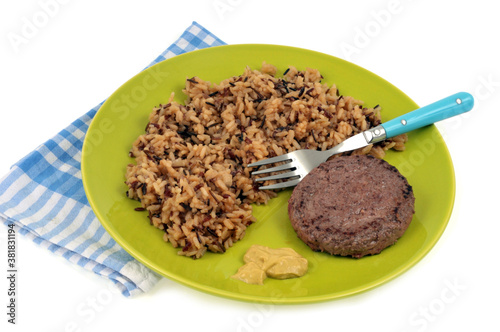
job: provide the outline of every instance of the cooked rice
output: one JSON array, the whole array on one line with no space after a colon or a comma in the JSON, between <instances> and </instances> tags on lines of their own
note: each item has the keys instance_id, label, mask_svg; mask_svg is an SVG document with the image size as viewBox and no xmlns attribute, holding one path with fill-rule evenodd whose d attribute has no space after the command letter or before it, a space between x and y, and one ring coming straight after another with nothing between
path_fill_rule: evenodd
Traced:
<instances>
[{"instance_id":1,"label":"cooked rice","mask_svg":"<svg viewBox=\"0 0 500 332\"><path fill-rule=\"evenodd\" d=\"M151 224L164 231L164 240L181 249L178 254L199 258L208 250L214 252L224 252L245 235L246 228L256 220L252 215L252 203L265 203L277 193L273 191L261 191L250 175L250 169L245 166L253 162L299 149L311 149L326 150L358 133L380 124L380 107L363 107L362 102L351 97L340 95L337 87L321 83L322 77L318 70L308 68L302 72L291 66L282 77L276 77L276 67L264 63L260 71L246 68L242 75L229 78L218 84L212 84L197 77L187 79L184 91L188 98L184 105L173 101L173 94L168 103L154 108L150 115L145 134L139 136L133 145L129 155L135 158L136 164L129 164L126 171L127 196L141 202L142 207L135 210L147 210ZM403 135L351 152L353 154L370 154L382 159L387 149L403 150L408 136Z\"/></svg>"}]
</instances>

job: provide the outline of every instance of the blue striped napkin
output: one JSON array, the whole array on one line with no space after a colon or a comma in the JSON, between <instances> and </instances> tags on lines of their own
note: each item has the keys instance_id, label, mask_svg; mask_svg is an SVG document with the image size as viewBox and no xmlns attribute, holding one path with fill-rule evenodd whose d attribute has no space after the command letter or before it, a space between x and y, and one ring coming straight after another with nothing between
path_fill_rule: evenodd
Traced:
<instances>
[{"instance_id":1,"label":"blue striped napkin","mask_svg":"<svg viewBox=\"0 0 500 332\"><path fill-rule=\"evenodd\" d=\"M145 292L152 288L160 278L157 274L147 268L133 258L118 245L103 228L94 214L87 200L83 187L80 168L81 164L81 154L84 137L90 123L102 104L101 103L92 109L14 165L6 176L0 180L0 220L6 225L13 224L17 231L41 246L77 265L110 279L120 290L123 295L130 296ZM168 58L194 50L226 44L196 22L193 22L178 39L151 63L148 67Z\"/></svg>"}]
</instances>

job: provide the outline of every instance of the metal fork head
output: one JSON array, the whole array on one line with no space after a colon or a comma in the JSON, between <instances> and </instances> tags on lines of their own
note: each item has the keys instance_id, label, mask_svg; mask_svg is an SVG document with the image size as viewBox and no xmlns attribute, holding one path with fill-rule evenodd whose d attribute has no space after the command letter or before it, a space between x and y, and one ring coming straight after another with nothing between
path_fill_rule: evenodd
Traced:
<instances>
[{"instance_id":1,"label":"metal fork head","mask_svg":"<svg viewBox=\"0 0 500 332\"><path fill-rule=\"evenodd\" d=\"M260 187L259 189L263 190L278 189L295 186L313 169L328 158L328 156L319 151L303 149L295 151L279 156L259 161L248 165L248 167L264 166L279 163L284 163L274 167L269 167L261 170L253 171L251 175L261 175L276 172L281 172L281 173L259 178L255 180L261 182L271 180L283 180L288 179L290 180Z\"/></svg>"}]
</instances>

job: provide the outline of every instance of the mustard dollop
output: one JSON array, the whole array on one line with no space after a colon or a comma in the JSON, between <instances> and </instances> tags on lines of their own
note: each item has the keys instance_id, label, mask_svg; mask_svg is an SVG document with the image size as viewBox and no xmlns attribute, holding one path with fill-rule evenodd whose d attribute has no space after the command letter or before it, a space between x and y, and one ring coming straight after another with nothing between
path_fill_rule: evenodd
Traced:
<instances>
[{"instance_id":1,"label":"mustard dollop","mask_svg":"<svg viewBox=\"0 0 500 332\"><path fill-rule=\"evenodd\" d=\"M264 281L267 277L278 279L284 279L300 277L307 273L308 267L308 261L294 250L290 248L283 248L273 249L265 246L257 245L252 245L244 255L244 264L232 278L237 279L250 284L257 284L262 285Z\"/></svg>"}]
</instances>

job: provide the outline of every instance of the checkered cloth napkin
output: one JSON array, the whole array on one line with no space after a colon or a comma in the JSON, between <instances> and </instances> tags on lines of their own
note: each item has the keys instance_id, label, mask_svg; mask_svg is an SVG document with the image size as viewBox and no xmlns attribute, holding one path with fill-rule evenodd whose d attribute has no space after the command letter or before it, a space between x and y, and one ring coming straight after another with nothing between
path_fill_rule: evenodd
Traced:
<instances>
[{"instance_id":1,"label":"checkered cloth napkin","mask_svg":"<svg viewBox=\"0 0 500 332\"><path fill-rule=\"evenodd\" d=\"M14 224L17 231L41 246L77 265L110 279L120 290L123 295L130 296L146 292L156 284L160 277L133 258L118 245L103 228L90 207L83 188L81 172L81 152L85 134L93 118L100 108L102 103L92 109L14 165L8 174L0 180L0 220L6 225ZM195 21L183 33L180 38L155 59L148 67L173 56L199 49L226 44Z\"/></svg>"}]
</instances>

